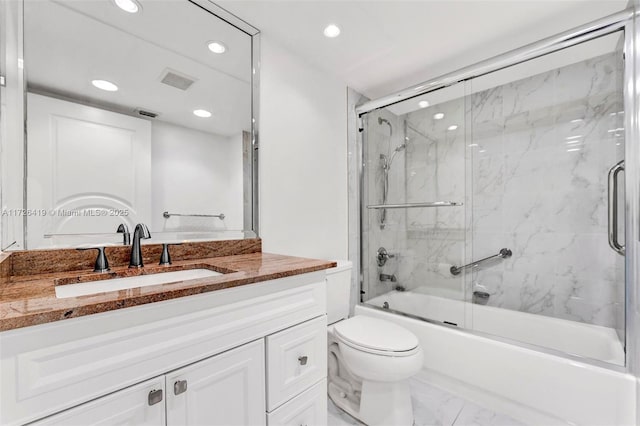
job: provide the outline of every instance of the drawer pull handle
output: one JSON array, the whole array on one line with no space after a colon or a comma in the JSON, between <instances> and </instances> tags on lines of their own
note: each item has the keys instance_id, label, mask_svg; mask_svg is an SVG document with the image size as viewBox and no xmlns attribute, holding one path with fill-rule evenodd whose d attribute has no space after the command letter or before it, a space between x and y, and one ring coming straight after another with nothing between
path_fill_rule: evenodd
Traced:
<instances>
[{"instance_id":1,"label":"drawer pull handle","mask_svg":"<svg viewBox=\"0 0 640 426\"><path fill-rule=\"evenodd\" d=\"M303 366L307 364L308 358L307 356L302 356L298 357L299 364Z\"/></svg>"},{"instance_id":2,"label":"drawer pull handle","mask_svg":"<svg viewBox=\"0 0 640 426\"><path fill-rule=\"evenodd\" d=\"M177 395L181 394L187 391L187 381L185 380L179 380L174 383L174 394Z\"/></svg>"},{"instance_id":3,"label":"drawer pull handle","mask_svg":"<svg viewBox=\"0 0 640 426\"><path fill-rule=\"evenodd\" d=\"M161 390L153 390L149 392L148 399L148 406L152 406L162 401L163 399L163 391Z\"/></svg>"}]
</instances>

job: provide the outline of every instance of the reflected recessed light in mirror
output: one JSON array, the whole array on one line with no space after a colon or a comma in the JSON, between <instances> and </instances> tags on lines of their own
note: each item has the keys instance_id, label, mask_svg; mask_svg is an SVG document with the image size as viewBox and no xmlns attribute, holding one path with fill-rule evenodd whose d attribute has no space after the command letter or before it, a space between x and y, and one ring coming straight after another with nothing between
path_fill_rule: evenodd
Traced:
<instances>
[{"instance_id":1,"label":"reflected recessed light in mirror","mask_svg":"<svg viewBox=\"0 0 640 426\"><path fill-rule=\"evenodd\" d=\"M421 101L418 104L420 108L425 108L429 106L429 102L425 100Z\"/></svg>"},{"instance_id":2,"label":"reflected recessed light in mirror","mask_svg":"<svg viewBox=\"0 0 640 426\"><path fill-rule=\"evenodd\" d=\"M208 118L212 116L211 112L201 109L197 109L193 111L193 114L197 116L198 117L204 118Z\"/></svg>"},{"instance_id":3,"label":"reflected recessed light in mirror","mask_svg":"<svg viewBox=\"0 0 640 426\"><path fill-rule=\"evenodd\" d=\"M447 130L452 131L456 130L458 127L458 126L454 124L455 125L450 125L447 129Z\"/></svg>"},{"instance_id":4,"label":"reflected recessed light in mirror","mask_svg":"<svg viewBox=\"0 0 640 426\"><path fill-rule=\"evenodd\" d=\"M330 38L334 38L340 35L341 30L340 29L337 25L333 24L329 24L324 30L323 32L326 37Z\"/></svg>"},{"instance_id":5,"label":"reflected recessed light in mirror","mask_svg":"<svg viewBox=\"0 0 640 426\"><path fill-rule=\"evenodd\" d=\"M444 118L444 113L437 113L433 115L433 117L435 120L439 120Z\"/></svg>"},{"instance_id":6,"label":"reflected recessed light in mirror","mask_svg":"<svg viewBox=\"0 0 640 426\"><path fill-rule=\"evenodd\" d=\"M207 45L209 50L214 53L219 54L226 52L227 48L225 44L221 42L217 41L209 41Z\"/></svg>"},{"instance_id":7,"label":"reflected recessed light in mirror","mask_svg":"<svg viewBox=\"0 0 640 426\"><path fill-rule=\"evenodd\" d=\"M92 80L92 85L99 89L106 91L114 92L118 90L118 86L115 84L109 81L105 80Z\"/></svg>"},{"instance_id":8,"label":"reflected recessed light in mirror","mask_svg":"<svg viewBox=\"0 0 640 426\"><path fill-rule=\"evenodd\" d=\"M113 0L116 6L126 12L131 13L138 13L141 8L140 4L137 1L133 0Z\"/></svg>"}]
</instances>

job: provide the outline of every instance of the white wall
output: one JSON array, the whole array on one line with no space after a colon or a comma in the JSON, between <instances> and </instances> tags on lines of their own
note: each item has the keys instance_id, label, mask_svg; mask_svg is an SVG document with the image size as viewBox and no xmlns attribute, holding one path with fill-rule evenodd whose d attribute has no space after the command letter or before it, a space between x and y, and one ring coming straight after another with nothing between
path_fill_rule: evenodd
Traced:
<instances>
[{"instance_id":1,"label":"white wall","mask_svg":"<svg viewBox=\"0 0 640 426\"><path fill-rule=\"evenodd\" d=\"M260 234L263 239L263 251L298 256L331 259L345 259L347 255L347 140L346 85L295 56L263 35L261 46L260 152Z\"/></svg>"},{"instance_id":2,"label":"white wall","mask_svg":"<svg viewBox=\"0 0 640 426\"><path fill-rule=\"evenodd\" d=\"M242 135L224 137L154 120L152 127L152 212L151 229L157 231L185 230L208 231L220 229L237 230L243 229ZM225 214L224 222L214 218L197 218L173 217L166 219L161 216L164 211L187 214Z\"/></svg>"}]
</instances>

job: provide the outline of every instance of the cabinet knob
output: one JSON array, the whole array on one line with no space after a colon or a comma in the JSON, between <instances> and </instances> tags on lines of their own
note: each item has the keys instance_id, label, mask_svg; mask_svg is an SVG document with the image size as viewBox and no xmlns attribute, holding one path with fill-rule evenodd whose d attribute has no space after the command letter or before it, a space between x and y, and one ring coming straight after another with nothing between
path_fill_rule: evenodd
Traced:
<instances>
[{"instance_id":1,"label":"cabinet knob","mask_svg":"<svg viewBox=\"0 0 640 426\"><path fill-rule=\"evenodd\" d=\"M187 391L187 381L185 380L179 380L174 383L174 394L177 395L181 394Z\"/></svg>"},{"instance_id":2,"label":"cabinet knob","mask_svg":"<svg viewBox=\"0 0 640 426\"><path fill-rule=\"evenodd\" d=\"M307 356L301 356L297 358L299 359L298 360L301 366L302 364L303 366L307 364L308 358Z\"/></svg>"},{"instance_id":3,"label":"cabinet knob","mask_svg":"<svg viewBox=\"0 0 640 426\"><path fill-rule=\"evenodd\" d=\"M149 392L148 398L148 402L149 406L155 405L163 400L163 391L161 390L153 390Z\"/></svg>"}]
</instances>

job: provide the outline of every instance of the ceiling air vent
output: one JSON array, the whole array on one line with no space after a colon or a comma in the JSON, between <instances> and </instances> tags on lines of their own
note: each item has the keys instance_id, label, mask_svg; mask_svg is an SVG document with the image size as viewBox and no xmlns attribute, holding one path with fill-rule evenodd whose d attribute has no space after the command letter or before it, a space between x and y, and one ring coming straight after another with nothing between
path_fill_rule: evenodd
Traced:
<instances>
[{"instance_id":1,"label":"ceiling air vent","mask_svg":"<svg viewBox=\"0 0 640 426\"><path fill-rule=\"evenodd\" d=\"M166 69L161 76L160 82L165 84L176 88L182 90L187 90L196 80L196 79L185 74L176 71L171 69Z\"/></svg>"},{"instance_id":2,"label":"ceiling air vent","mask_svg":"<svg viewBox=\"0 0 640 426\"><path fill-rule=\"evenodd\" d=\"M155 118L160 114L151 111L140 109L136 109L137 114L144 117L151 118Z\"/></svg>"}]
</instances>

